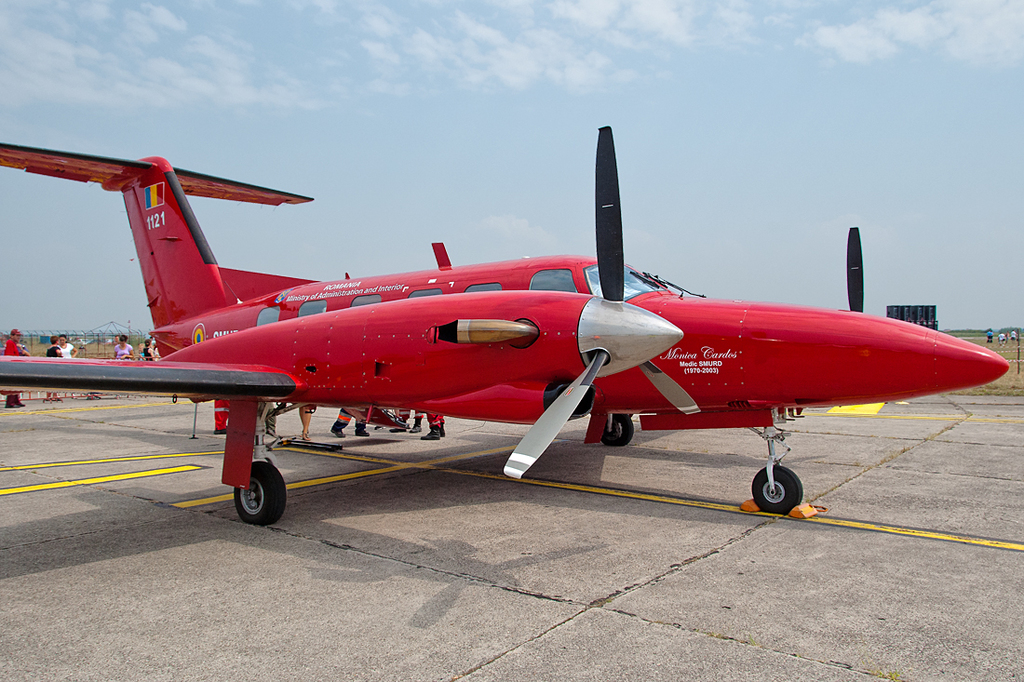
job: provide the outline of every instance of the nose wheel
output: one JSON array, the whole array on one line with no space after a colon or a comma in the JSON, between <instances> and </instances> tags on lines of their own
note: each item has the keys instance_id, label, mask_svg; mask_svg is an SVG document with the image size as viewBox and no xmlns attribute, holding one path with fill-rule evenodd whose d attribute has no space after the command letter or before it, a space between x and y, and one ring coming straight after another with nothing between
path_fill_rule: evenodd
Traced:
<instances>
[{"instance_id":1,"label":"nose wheel","mask_svg":"<svg viewBox=\"0 0 1024 682\"><path fill-rule=\"evenodd\" d=\"M779 465L774 467L773 476L774 482L769 481L767 468L760 470L754 478L752 483L751 490L754 501L762 511L778 514L787 514L802 501L803 495L802 483L795 473L785 467Z\"/></svg>"},{"instance_id":2,"label":"nose wheel","mask_svg":"<svg viewBox=\"0 0 1024 682\"><path fill-rule=\"evenodd\" d=\"M801 481L793 471L779 464L782 458L792 450L785 442L786 433L774 427L767 427L762 430L751 429L767 442L769 451L768 462L765 468L759 471L753 480L751 488L753 499L759 509L766 512L785 515L802 502L803 496L803 489ZM783 453L777 454L776 445L783 449Z\"/></svg>"}]
</instances>

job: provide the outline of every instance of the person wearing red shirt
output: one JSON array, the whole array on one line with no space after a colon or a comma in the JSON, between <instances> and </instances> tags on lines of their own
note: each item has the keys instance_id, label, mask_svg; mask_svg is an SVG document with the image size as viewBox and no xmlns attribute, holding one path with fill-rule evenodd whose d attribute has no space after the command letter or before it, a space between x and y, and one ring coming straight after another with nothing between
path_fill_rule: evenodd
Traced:
<instances>
[{"instance_id":1,"label":"person wearing red shirt","mask_svg":"<svg viewBox=\"0 0 1024 682\"><path fill-rule=\"evenodd\" d=\"M4 352L4 356L28 356L29 354L21 342L21 332L17 329L11 329L10 338L6 341ZM24 406L20 399L20 393L15 392L7 393L6 400L6 408L19 408Z\"/></svg>"}]
</instances>

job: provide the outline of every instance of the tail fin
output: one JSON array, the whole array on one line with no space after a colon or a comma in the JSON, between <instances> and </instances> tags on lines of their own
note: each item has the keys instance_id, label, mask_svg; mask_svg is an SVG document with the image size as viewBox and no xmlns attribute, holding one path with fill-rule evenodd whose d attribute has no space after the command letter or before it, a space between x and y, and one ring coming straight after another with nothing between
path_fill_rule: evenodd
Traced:
<instances>
[{"instance_id":1,"label":"tail fin","mask_svg":"<svg viewBox=\"0 0 1024 682\"><path fill-rule=\"evenodd\" d=\"M86 182L99 182L107 191L120 191L123 195L141 268L154 326L159 327L235 302L226 293L218 265L186 198L186 194L274 205L312 201L308 198L173 168L164 158L152 157L137 161L123 160L0 144L0 165L23 169L29 172Z\"/></svg>"}]
</instances>

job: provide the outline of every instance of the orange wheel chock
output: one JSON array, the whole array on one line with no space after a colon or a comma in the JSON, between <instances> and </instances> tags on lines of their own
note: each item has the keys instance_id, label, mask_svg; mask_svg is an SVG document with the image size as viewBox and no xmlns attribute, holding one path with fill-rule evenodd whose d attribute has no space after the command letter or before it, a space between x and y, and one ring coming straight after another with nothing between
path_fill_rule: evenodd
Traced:
<instances>
[{"instance_id":1,"label":"orange wheel chock","mask_svg":"<svg viewBox=\"0 0 1024 682\"><path fill-rule=\"evenodd\" d=\"M795 507L787 515L793 518L804 519L812 517L819 513L819 509L809 504L804 503Z\"/></svg>"},{"instance_id":2,"label":"orange wheel chock","mask_svg":"<svg viewBox=\"0 0 1024 682\"><path fill-rule=\"evenodd\" d=\"M753 499L749 499L743 503L740 507L741 510L745 512L757 512L761 511Z\"/></svg>"}]
</instances>

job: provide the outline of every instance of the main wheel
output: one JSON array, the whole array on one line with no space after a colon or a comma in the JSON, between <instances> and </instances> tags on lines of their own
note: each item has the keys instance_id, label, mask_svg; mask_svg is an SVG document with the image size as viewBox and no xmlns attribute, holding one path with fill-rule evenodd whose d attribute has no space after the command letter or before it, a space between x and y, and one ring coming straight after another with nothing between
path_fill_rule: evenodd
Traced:
<instances>
[{"instance_id":1,"label":"main wheel","mask_svg":"<svg viewBox=\"0 0 1024 682\"><path fill-rule=\"evenodd\" d=\"M611 425L607 427L602 436L601 441L603 444L611 446L625 446L630 442L634 434L634 426L630 415L620 414L613 414Z\"/></svg>"},{"instance_id":2,"label":"main wheel","mask_svg":"<svg viewBox=\"0 0 1024 682\"><path fill-rule=\"evenodd\" d=\"M278 470L269 462L260 460L252 463L249 489L245 490L236 488L234 492L234 500L237 513L244 522L257 525L269 525L279 520L285 509L287 492L283 478Z\"/></svg>"},{"instance_id":3,"label":"main wheel","mask_svg":"<svg viewBox=\"0 0 1024 682\"><path fill-rule=\"evenodd\" d=\"M762 511L778 514L787 514L802 501L803 495L802 483L795 473L785 467L776 465L773 470L775 489L771 489L768 481L767 470L762 468L753 479L751 488L754 501Z\"/></svg>"}]
</instances>

